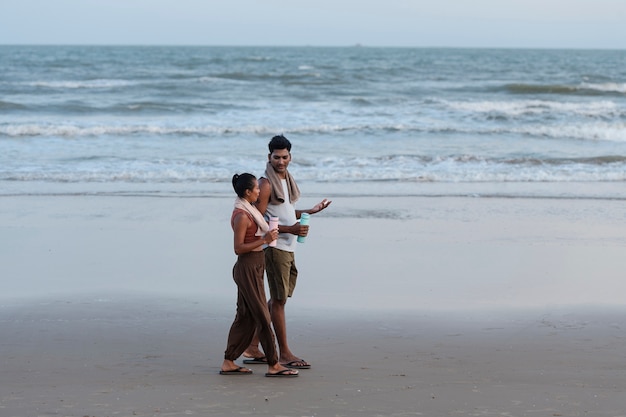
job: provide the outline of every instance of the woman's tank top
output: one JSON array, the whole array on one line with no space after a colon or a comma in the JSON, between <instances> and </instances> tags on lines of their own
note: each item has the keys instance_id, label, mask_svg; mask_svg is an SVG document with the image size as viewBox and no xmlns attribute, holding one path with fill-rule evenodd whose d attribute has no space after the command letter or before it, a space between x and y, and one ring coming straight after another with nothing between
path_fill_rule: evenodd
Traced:
<instances>
[{"instance_id":1,"label":"woman's tank top","mask_svg":"<svg viewBox=\"0 0 626 417\"><path fill-rule=\"evenodd\" d=\"M237 215L241 213L247 216L251 223L246 230L246 233L244 239L244 243L249 243L259 239L259 238L256 234L258 227L254 221L253 217L249 213L244 210L240 209L234 209L231 218L231 226L234 231L234 220Z\"/></svg>"}]
</instances>

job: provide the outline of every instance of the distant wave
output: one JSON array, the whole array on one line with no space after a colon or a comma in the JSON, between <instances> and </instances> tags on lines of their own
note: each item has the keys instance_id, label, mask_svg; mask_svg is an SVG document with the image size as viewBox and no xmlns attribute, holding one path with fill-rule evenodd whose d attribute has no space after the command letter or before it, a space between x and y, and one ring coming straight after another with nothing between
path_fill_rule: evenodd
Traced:
<instances>
[{"instance_id":1,"label":"distant wave","mask_svg":"<svg viewBox=\"0 0 626 417\"><path fill-rule=\"evenodd\" d=\"M481 155L461 154L463 155L434 156L416 155L389 155L367 158L362 157L353 159L343 158L337 161L337 165L345 166L378 167L395 167L399 171L404 169L408 171L417 169L421 167L448 166L481 166L487 171L496 167L503 167L512 172L515 168L524 167L578 167L585 166L589 168L598 167L612 164L619 167L626 166L626 155L602 155L590 157L531 157L501 158L485 157ZM335 164L332 159L326 159L325 164L331 167Z\"/></svg>"},{"instance_id":2,"label":"distant wave","mask_svg":"<svg viewBox=\"0 0 626 417\"><path fill-rule=\"evenodd\" d=\"M28 107L21 104L5 101L0 100L0 111L24 110Z\"/></svg>"},{"instance_id":3,"label":"distant wave","mask_svg":"<svg viewBox=\"0 0 626 417\"><path fill-rule=\"evenodd\" d=\"M472 182L626 182L626 155L602 155L590 157L563 158L545 157L488 158L480 155L462 154L437 156L421 155L388 155L372 157L351 157L331 156L320 159L302 159L293 163L293 170L298 172L298 177L304 181L343 183L364 181L375 182L441 182L445 183ZM262 167L263 159L235 161L229 158L171 159L159 155L158 159L138 160L105 155L88 157L60 158L53 162L47 160L43 166L25 166L21 164L0 169L0 181L28 182L37 181L64 183L87 182L113 183L117 182L134 183L229 183L232 173L243 167Z\"/></svg>"},{"instance_id":4,"label":"distant wave","mask_svg":"<svg viewBox=\"0 0 626 417\"><path fill-rule=\"evenodd\" d=\"M611 123L599 122L587 124L573 123L563 125L541 126L531 126L515 127L508 130L507 128L507 133L514 133L536 137L583 140L588 141L603 141L621 143L626 143L626 123Z\"/></svg>"},{"instance_id":5,"label":"distant wave","mask_svg":"<svg viewBox=\"0 0 626 417\"><path fill-rule=\"evenodd\" d=\"M601 84L593 83L583 83L580 88L591 90L595 90L603 92L626 94L626 83L599 83Z\"/></svg>"},{"instance_id":6,"label":"distant wave","mask_svg":"<svg viewBox=\"0 0 626 417\"><path fill-rule=\"evenodd\" d=\"M626 94L626 83L582 83L579 85L542 84L534 84L515 83L511 84L506 84L503 88L507 91L513 94L540 94L581 95L622 95Z\"/></svg>"},{"instance_id":7,"label":"distant wave","mask_svg":"<svg viewBox=\"0 0 626 417\"><path fill-rule=\"evenodd\" d=\"M321 134L326 135L350 133L352 132L371 136L382 135L383 138L386 133L427 134L508 135L518 135L542 138L551 138L615 142L626 142L626 121L622 123L613 123L600 121L592 122L570 122L550 125L534 124L512 124L488 126L483 125L475 126L468 124L422 124L382 123L376 124L368 121L362 124L342 125L304 125L281 129L282 133L290 135L298 134L307 135ZM0 124L0 137L64 137L73 138L82 137L115 136L123 137L139 135L162 136L195 136L212 137L237 134L246 135L251 134L267 136L276 133L276 127L272 125L239 125L225 126L185 124L106 124L82 125L71 122L60 124L38 124L34 123L16 124Z\"/></svg>"},{"instance_id":8,"label":"distant wave","mask_svg":"<svg viewBox=\"0 0 626 417\"><path fill-rule=\"evenodd\" d=\"M54 125L40 124L0 125L0 136L17 137L84 137L107 136L129 136L143 134L162 136L179 135L185 136L190 135L203 135L212 136L236 133L260 133L265 134L274 133L275 129L264 126L230 127L216 126L170 126L148 125L103 125L83 126L70 123Z\"/></svg>"},{"instance_id":9,"label":"distant wave","mask_svg":"<svg viewBox=\"0 0 626 417\"><path fill-rule=\"evenodd\" d=\"M99 89L123 87L136 84L138 83L125 80L109 79L95 79L91 80L54 80L56 81L45 80L25 82L20 84L33 87L40 87L54 89L80 89L84 88L89 89Z\"/></svg>"},{"instance_id":10,"label":"distant wave","mask_svg":"<svg viewBox=\"0 0 626 417\"><path fill-rule=\"evenodd\" d=\"M61 103L50 103L42 104L38 103L26 104L20 104L0 101L0 110L4 110L7 114L11 112L22 115L26 113L47 115L54 114L67 118L75 115L118 116L131 114L142 115L185 114L192 116L201 113L205 115L231 110L239 110L244 106L218 102L195 103L151 100L121 102L110 105L103 105L99 103L88 103L75 100Z\"/></svg>"},{"instance_id":11,"label":"distant wave","mask_svg":"<svg viewBox=\"0 0 626 417\"><path fill-rule=\"evenodd\" d=\"M601 116L605 119L607 116L618 117L626 117L626 108L621 107L612 101L605 100L586 102L569 102L532 99L534 100L518 100L514 101L504 100L455 101L445 100L440 100L445 106L457 110L472 113L482 114L487 113L494 113L501 114L508 117L517 117L525 115L535 115L544 114L548 116L553 116L557 114L597 117Z\"/></svg>"},{"instance_id":12,"label":"distant wave","mask_svg":"<svg viewBox=\"0 0 626 417\"><path fill-rule=\"evenodd\" d=\"M504 163L514 165L528 165L535 166L539 165L546 166L563 166L575 164L580 164L592 166L593 165L622 164L626 166L626 156L620 155L608 155L604 156L597 156L582 158L515 158L501 161Z\"/></svg>"}]
</instances>

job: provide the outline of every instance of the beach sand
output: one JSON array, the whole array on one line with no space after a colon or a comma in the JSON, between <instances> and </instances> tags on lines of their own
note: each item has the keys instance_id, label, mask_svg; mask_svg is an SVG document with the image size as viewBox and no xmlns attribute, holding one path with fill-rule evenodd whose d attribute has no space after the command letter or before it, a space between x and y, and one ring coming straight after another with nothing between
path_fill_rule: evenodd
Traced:
<instances>
[{"instance_id":1,"label":"beach sand","mask_svg":"<svg viewBox=\"0 0 626 417\"><path fill-rule=\"evenodd\" d=\"M626 224L622 201L599 200L400 197L396 198L336 197L328 210L311 219L311 233L296 255L301 276L294 297L287 305L289 339L294 352L314 364L295 379L264 378L265 366L253 366L253 376L220 376L218 372L234 311L235 287L230 274L234 258L229 220L233 198L163 198L139 196L4 196L0 198L0 260L3 291L0 301L0 416L5 417L60 416L256 416L625 416L626 326L623 273L626 268Z\"/></svg>"}]
</instances>

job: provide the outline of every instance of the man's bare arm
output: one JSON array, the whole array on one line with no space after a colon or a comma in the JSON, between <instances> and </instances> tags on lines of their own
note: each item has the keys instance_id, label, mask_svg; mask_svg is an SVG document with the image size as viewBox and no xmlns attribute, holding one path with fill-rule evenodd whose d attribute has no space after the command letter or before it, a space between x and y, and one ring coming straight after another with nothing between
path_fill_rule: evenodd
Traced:
<instances>
[{"instance_id":1,"label":"man's bare arm","mask_svg":"<svg viewBox=\"0 0 626 417\"><path fill-rule=\"evenodd\" d=\"M261 178L259 181L259 186L260 190L259 197L256 203L255 202L256 207L262 215L265 215L266 210L269 203L271 190L271 185L269 181L265 178Z\"/></svg>"}]
</instances>

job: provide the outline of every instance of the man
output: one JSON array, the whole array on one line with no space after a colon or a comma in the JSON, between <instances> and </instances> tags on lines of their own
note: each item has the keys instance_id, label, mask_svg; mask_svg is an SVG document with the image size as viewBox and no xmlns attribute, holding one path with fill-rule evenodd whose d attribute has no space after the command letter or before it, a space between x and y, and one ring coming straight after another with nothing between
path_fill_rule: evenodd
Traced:
<instances>
[{"instance_id":1,"label":"man","mask_svg":"<svg viewBox=\"0 0 626 417\"><path fill-rule=\"evenodd\" d=\"M287 169L291 159L291 142L280 134L272 138L268 145L269 151L265 174L259 181L260 193L256 206L267 218L274 216L279 218L279 236L275 247L268 246L264 249L268 284L270 291L270 298L268 305L279 349L279 362L284 366L299 369L308 369L312 365L293 354L288 345L286 332L285 305L288 298L292 296L296 283L298 272L295 263L296 236L307 236L309 226L300 224L298 220L302 213L314 214L323 210L332 202L325 199L309 210L295 210L295 204L301 194L295 181ZM244 352L244 356L252 359L244 360L244 363L265 363L264 354L258 349L258 340L256 336L249 348Z\"/></svg>"}]
</instances>

